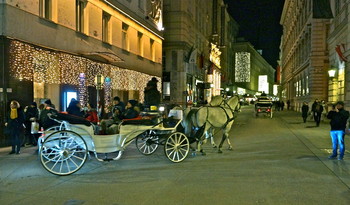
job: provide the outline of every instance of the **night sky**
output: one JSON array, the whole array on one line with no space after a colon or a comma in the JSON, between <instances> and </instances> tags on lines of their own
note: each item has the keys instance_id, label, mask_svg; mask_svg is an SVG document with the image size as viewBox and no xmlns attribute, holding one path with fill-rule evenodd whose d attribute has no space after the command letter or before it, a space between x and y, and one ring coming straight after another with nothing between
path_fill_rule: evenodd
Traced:
<instances>
[{"instance_id":1,"label":"night sky","mask_svg":"<svg viewBox=\"0 0 350 205\"><path fill-rule=\"evenodd\" d=\"M282 27L279 23L283 7L284 0L224 0L229 6L228 10L232 17L237 21L240 26L239 37L243 37L252 43L256 49L263 49L263 56L272 66L272 67L276 68L279 54L279 48L280 40L282 33Z\"/></svg>"}]
</instances>

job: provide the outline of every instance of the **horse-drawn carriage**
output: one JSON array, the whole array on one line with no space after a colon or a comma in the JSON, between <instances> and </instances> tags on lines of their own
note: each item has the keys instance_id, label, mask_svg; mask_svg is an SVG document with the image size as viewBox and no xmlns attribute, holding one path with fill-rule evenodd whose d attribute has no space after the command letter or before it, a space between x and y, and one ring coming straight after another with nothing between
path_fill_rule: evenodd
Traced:
<instances>
[{"instance_id":1,"label":"horse-drawn carriage","mask_svg":"<svg viewBox=\"0 0 350 205\"><path fill-rule=\"evenodd\" d=\"M170 118L154 123L148 120L130 121L124 121L119 124L119 133L111 135L101 135L95 134L95 126L86 120L76 118L60 113L50 117L59 123L59 125L46 130L39 140L39 156L42 164L45 169L50 172L57 175L69 175L79 170L84 164L92 151L99 161L116 160L120 159L125 148L135 139L136 145L138 150L145 155L149 155L155 152L159 145L164 145L164 152L167 158L173 162L182 162L187 156L190 149L190 141L184 133L178 131L182 119L178 119ZM107 158L108 155L113 155L113 158ZM101 159L101 155L106 157Z\"/></svg>"},{"instance_id":2,"label":"horse-drawn carriage","mask_svg":"<svg viewBox=\"0 0 350 205\"><path fill-rule=\"evenodd\" d=\"M262 113L267 114L265 115L271 118L273 117L273 112L272 108L273 104L271 100L267 97L266 96L263 96L259 97L255 104L255 115L257 118L259 114Z\"/></svg>"},{"instance_id":3,"label":"horse-drawn carriage","mask_svg":"<svg viewBox=\"0 0 350 205\"><path fill-rule=\"evenodd\" d=\"M153 123L148 120L137 120L125 121L118 124L120 133L111 135L103 135L95 134L96 127L86 120L59 113L50 117L59 123L59 125L45 130L38 141L40 159L43 166L46 170L54 174L62 176L72 174L79 170L90 156L91 151L99 161L117 160L121 158L123 152L130 143L135 140L137 149L144 155L149 155L155 152L160 145L164 145L164 152L166 157L171 161L176 163L182 161L188 156L190 149L190 144L196 142L198 146L197 150L203 152L200 146L203 141L203 134L213 128L220 128L223 132L223 136L217 151L221 152L221 148L223 144L224 140L228 139L228 134L233 123L233 114L237 106L239 101L238 97L232 97L226 101L222 101L219 106L206 106L196 109L196 112L190 112L190 109L182 110L172 110L176 113L182 113L176 117L169 117L165 119L159 118L158 122ZM182 132L188 133L188 129L198 129L197 134L189 138ZM228 140L229 148L232 147ZM101 154L104 158L100 158Z\"/></svg>"}]
</instances>

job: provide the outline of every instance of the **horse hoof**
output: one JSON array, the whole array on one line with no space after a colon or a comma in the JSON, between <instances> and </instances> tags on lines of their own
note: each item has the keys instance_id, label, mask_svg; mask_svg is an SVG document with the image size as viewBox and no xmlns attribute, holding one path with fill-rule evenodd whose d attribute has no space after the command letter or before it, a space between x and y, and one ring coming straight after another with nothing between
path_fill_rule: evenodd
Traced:
<instances>
[{"instance_id":1,"label":"horse hoof","mask_svg":"<svg viewBox=\"0 0 350 205\"><path fill-rule=\"evenodd\" d=\"M205 156L207 154L205 152L201 152L202 156Z\"/></svg>"},{"instance_id":2,"label":"horse hoof","mask_svg":"<svg viewBox=\"0 0 350 205\"><path fill-rule=\"evenodd\" d=\"M218 153L223 153L222 150L218 150Z\"/></svg>"},{"instance_id":3,"label":"horse hoof","mask_svg":"<svg viewBox=\"0 0 350 205\"><path fill-rule=\"evenodd\" d=\"M217 145L214 145L211 147L216 148L217 148Z\"/></svg>"},{"instance_id":4,"label":"horse hoof","mask_svg":"<svg viewBox=\"0 0 350 205\"><path fill-rule=\"evenodd\" d=\"M232 147L228 147L228 150L233 150L233 148Z\"/></svg>"}]
</instances>

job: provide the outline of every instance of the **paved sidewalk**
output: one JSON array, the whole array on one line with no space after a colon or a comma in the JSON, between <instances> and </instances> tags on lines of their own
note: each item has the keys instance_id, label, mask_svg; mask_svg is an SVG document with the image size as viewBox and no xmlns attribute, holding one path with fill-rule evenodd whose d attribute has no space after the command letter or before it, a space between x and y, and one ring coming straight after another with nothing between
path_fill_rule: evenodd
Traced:
<instances>
[{"instance_id":1,"label":"paved sidewalk","mask_svg":"<svg viewBox=\"0 0 350 205\"><path fill-rule=\"evenodd\" d=\"M330 136L330 129L329 120L325 119L321 122L319 127L317 127L315 122L308 117L307 123L303 123L301 113L286 110L281 112L278 112L278 116L282 121L286 122L287 126L302 143L309 148L312 153L326 166L350 189L350 135L345 135L345 153L344 160L339 161L336 159L331 160L327 158L332 154L332 144Z\"/></svg>"}]
</instances>

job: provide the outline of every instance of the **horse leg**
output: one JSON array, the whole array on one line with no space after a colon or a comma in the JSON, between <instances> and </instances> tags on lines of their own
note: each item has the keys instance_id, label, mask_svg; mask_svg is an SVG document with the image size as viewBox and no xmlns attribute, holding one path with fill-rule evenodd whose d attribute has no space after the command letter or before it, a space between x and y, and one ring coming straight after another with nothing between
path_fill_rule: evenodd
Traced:
<instances>
[{"instance_id":1,"label":"horse leg","mask_svg":"<svg viewBox=\"0 0 350 205\"><path fill-rule=\"evenodd\" d=\"M206 155L206 154L203 150L201 146L202 146L203 142L204 141L198 141L197 144L197 149L202 155Z\"/></svg>"},{"instance_id":2,"label":"horse leg","mask_svg":"<svg viewBox=\"0 0 350 205\"><path fill-rule=\"evenodd\" d=\"M227 137L227 142L229 146L228 145L228 150L233 150L232 145L231 145L229 137Z\"/></svg>"},{"instance_id":3,"label":"horse leg","mask_svg":"<svg viewBox=\"0 0 350 205\"><path fill-rule=\"evenodd\" d=\"M221 141L218 148L218 153L222 153L222 150L221 149L225 140L226 138L227 140L227 135L225 132L222 137Z\"/></svg>"},{"instance_id":4,"label":"horse leg","mask_svg":"<svg viewBox=\"0 0 350 205\"><path fill-rule=\"evenodd\" d=\"M210 128L206 133L206 138L210 138L212 147L215 148L217 148L217 145L215 144L213 132L214 131L213 128Z\"/></svg>"},{"instance_id":5,"label":"horse leg","mask_svg":"<svg viewBox=\"0 0 350 205\"><path fill-rule=\"evenodd\" d=\"M210 126L207 122L207 124L205 124L203 135L198 138L197 145L197 151L199 151L202 155L206 155L206 154L202 148L202 145L206 142L206 138L204 137L204 133L207 133L210 128Z\"/></svg>"}]
</instances>

